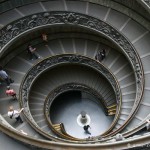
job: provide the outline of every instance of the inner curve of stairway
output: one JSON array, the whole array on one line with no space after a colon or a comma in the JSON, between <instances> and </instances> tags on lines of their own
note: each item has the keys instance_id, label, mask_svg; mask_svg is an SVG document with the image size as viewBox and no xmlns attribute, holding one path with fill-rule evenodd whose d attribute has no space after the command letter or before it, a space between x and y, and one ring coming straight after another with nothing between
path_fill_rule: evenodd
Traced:
<instances>
[{"instance_id":1,"label":"inner curve of stairway","mask_svg":"<svg viewBox=\"0 0 150 150\"><path fill-rule=\"evenodd\" d=\"M149 114L150 100L149 102L150 79L150 73L149 62L150 54L149 50L150 44L150 34L148 30L140 24L126 15L115 10L111 8L84 1L44 1L22 6L11 10L4 13L0 14L0 25L1 27L5 26L11 22L22 17L39 12L52 11L52 10L57 11L72 11L81 13L89 15L103 20L107 22L119 30L122 34L126 36L136 49L141 59L144 70L145 78L145 83L143 99L139 109L135 116L126 128L125 131L131 129L143 121ZM115 74L120 84L123 96L123 101L120 118L116 125L115 129L119 128L123 124L130 112L132 108L135 98L135 80L134 73L127 59L119 52L109 47L102 45L97 42L90 40L86 39L74 38L59 38L49 41L48 46L49 47L45 47L44 44L39 44L35 45L37 48L37 53L43 58L49 56L66 52L77 53L88 56L93 58L98 48L101 47L107 48L107 56L103 63ZM20 84L23 78L26 73L37 61L29 61L25 51L16 56L8 62L5 66L6 70L12 77L16 81L12 85L13 89L18 93ZM10 97L6 97L5 93L6 86L2 84L0 87L0 112L6 120L9 123L18 130L22 129L30 135L42 139L46 139L41 136L34 130L30 126L26 121L21 125L14 122L7 117L7 107L10 105L14 105L17 109L19 106L17 101L12 101ZM45 97L44 92L45 91L39 88L41 92L36 91L32 91L33 96L35 99L39 99ZM48 130L48 126L46 125L41 128ZM40 115L36 114L36 117L41 117ZM37 98L34 94L39 96Z\"/></svg>"}]
</instances>

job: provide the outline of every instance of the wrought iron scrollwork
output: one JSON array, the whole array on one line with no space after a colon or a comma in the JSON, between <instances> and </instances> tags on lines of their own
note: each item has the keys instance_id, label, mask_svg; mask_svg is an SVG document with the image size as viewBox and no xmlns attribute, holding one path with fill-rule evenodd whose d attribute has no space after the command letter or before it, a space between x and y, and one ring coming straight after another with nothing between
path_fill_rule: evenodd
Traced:
<instances>
[{"instance_id":1,"label":"wrought iron scrollwork","mask_svg":"<svg viewBox=\"0 0 150 150\"><path fill-rule=\"evenodd\" d=\"M114 91L116 97L117 105L118 103L118 108L120 108L121 104L121 91L118 83L116 79L112 73L102 64L101 64L94 60L84 56L71 54L61 54L63 55L58 55L51 57L45 59L38 63L29 70L21 84L20 89L20 100L21 107L23 107L25 108L24 113L28 120L37 127L37 125L32 116L29 109L28 105L28 101L30 90L32 86L32 85L39 76L44 72L49 69L59 65L66 64L76 64L88 66L92 68L104 76L108 81L111 85ZM77 89L84 88L85 90L85 87L80 85L74 84L68 84L70 85L63 87L67 90L71 89L69 88ZM61 93L64 89L61 87L60 87L51 94L52 97L54 97L59 93ZM115 122L118 118L119 112L120 109L118 109L117 117L115 117ZM44 108L48 109L48 105Z\"/></svg>"},{"instance_id":2,"label":"wrought iron scrollwork","mask_svg":"<svg viewBox=\"0 0 150 150\"><path fill-rule=\"evenodd\" d=\"M104 99L100 93L94 89L86 85L74 82L73 83L69 83L58 86L58 87L49 93L45 101L44 106L44 111L46 119L49 125L52 130L53 131L57 134L59 135L58 131L54 129L54 128L51 121L50 116L50 111L52 102L54 101L56 97L65 92L72 91L79 91L88 93L92 95L98 100L99 100L99 104L100 102L104 108L104 110L108 111L105 109L107 109L104 104ZM94 138L97 139L100 137L98 136L96 137ZM67 138L70 139L70 137Z\"/></svg>"},{"instance_id":3,"label":"wrought iron scrollwork","mask_svg":"<svg viewBox=\"0 0 150 150\"><path fill-rule=\"evenodd\" d=\"M58 87L49 93L49 94L45 102L45 108L44 110L46 114L49 114L50 105L54 100L57 96L63 93L69 91L73 91L71 90L76 91L78 90L79 91L83 91L88 93L96 97L96 98L101 100L101 102L104 98L95 90L90 87L86 86L88 85L79 84L81 83L77 83L73 82L75 83L70 83L64 84Z\"/></svg>"},{"instance_id":4,"label":"wrought iron scrollwork","mask_svg":"<svg viewBox=\"0 0 150 150\"><path fill-rule=\"evenodd\" d=\"M119 45L126 54L130 60L135 71L135 73L137 80L137 85L141 84L143 76L142 67L139 57L137 53L129 41L115 29L108 24L103 21L97 19L89 16L77 13L69 12L46 12L44 13L39 13L25 17L13 22L0 30L0 49L2 49L9 41L13 39L20 34L28 30L33 29L42 25L59 24L72 24L86 27L97 31L100 32L108 37L114 41L118 45ZM138 87L138 92L141 92L141 85L139 89Z\"/></svg>"},{"instance_id":5,"label":"wrought iron scrollwork","mask_svg":"<svg viewBox=\"0 0 150 150\"><path fill-rule=\"evenodd\" d=\"M140 58L138 54L131 43L117 30L111 26L107 23L103 21L90 16L78 13L73 12L57 11L59 12L53 11L55 12L44 12L31 15L17 20L9 24L0 30L0 51L4 51L3 50L8 43L13 42L13 38L14 39L25 32L32 29L32 30L41 26L46 25L52 25L59 24L57 25L66 24L80 26L96 31L104 35L114 42L119 46L128 58L133 67L136 79L136 85L137 89L136 94L136 98L132 111L132 113L128 116L132 117L135 111L138 107L142 98L143 93L144 81L144 76L142 64ZM44 66L40 66L41 70ZM24 100L25 101L26 100L26 96L25 95ZM56 62L58 61L56 60L52 60ZM71 58L74 59L76 58ZM47 62L50 63L52 62Z\"/></svg>"}]
</instances>

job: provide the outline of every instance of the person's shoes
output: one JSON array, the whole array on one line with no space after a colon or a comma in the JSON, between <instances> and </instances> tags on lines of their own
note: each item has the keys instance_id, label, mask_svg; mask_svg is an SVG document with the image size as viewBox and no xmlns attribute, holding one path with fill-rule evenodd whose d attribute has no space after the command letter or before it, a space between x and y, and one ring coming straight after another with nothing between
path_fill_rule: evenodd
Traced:
<instances>
[{"instance_id":1,"label":"person's shoes","mask_svg":"<svg viewBox=\"0 0 150 150\"><path fill-rule=\"evenodd\" d=\"M37 58L40 59L40 56Z\"/></svg>"},{"instance_id":2,"label":"person's shoes","mask_svg":"<svg viewBox=\"0 0 150 150\"><path fill-rule=\"evenodd\" d=\"M20 123L23 123L23 121L20 121Z\"/></svg>"}]
</instances>

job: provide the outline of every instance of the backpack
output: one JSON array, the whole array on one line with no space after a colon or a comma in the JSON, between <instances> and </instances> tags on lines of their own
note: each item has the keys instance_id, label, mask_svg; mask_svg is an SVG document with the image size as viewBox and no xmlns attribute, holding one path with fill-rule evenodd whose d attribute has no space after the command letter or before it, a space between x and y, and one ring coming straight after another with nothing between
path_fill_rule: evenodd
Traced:
<instances>
[{"instance_id":1,"label":"backpack","mask_svg":"<svg viewBox=\"0 0 150 150\"><path fill-rule=\"evenodd\" d=\"M14 110L12 114L10 117L10 119L12 119L14 114Z\"/></svg>"}]
</instances>

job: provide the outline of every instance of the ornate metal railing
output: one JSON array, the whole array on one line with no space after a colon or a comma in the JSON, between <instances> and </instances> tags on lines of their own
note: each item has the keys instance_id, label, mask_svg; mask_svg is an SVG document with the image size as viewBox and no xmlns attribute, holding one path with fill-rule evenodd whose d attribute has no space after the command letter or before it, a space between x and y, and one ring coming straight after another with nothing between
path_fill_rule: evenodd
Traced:
<instances>
[{"instance_id":1,"label":"ornate metal railing","mask_svg":"<svg viewBox=\"0 0 150 150\"><path fill-rule=\"evenodd\" d=\"M32 126L39 129L38 125L37 125L32 116L29 109L28 105L28 101L30 90L32 85L39 76L44 72L49 69L59 65L66 64L75 64L84 65L89 67L92 68L97 71L105 78L106 78L112 87L116 96L117 109L116 113L117 112L113 122L109 130L111 130L117 121L119 117L120 113L121 101L121 93L119 85L116 79L112 73L102 64L101 64L94 60L84 56L71 54L61 54L63 55L58 55L51 57L49 57L45 59L38 63L30 69L24 78L21 84L20 89L19 96L20 94L20 100L21 107L25 107L24 112L25 116L30 122ZM43 133L42 131L41 133Z\"/></svg>"},{"instance_id":2,"label":"ornate metal railing","mask_svg":"<svg viewBox=\"0 0 150 150\"><path fill-rule=\"evenodd\" d=\"M79 142L75 144L69 143L56 142L48 140L42 140L42 141L38 139L32 138L32 137L21 134L18 134L20 133L15 131L17 130L14 130L6 126L3 126L0 121L0 130L9 135L12 138L16 138L14 139L22 142L32 148L43 149L57 149L68 150L72 149L76 150L81 149L85 149L85 150L90 148L90 149L94 150L105 149L112 149L112 147L115 147L115 149L125 149L134 148L138 146L140 146L140 148L147 147L149 147L150 139L150 135L146 135L140 136L133 138L126 139L122 141L116 141L118 142L113 141L111 142L103 143L96 141L93 144L92 142L87 144L88 143L82 143L84 144L79 143ZM97 144L94 144L95 143Z\"/></svg>"},{"instance_id":3,"label":"ornate metal railing","mask_svg":"<svg viewBox=\"0 0 150 150\"><path fill-rule=\"evenodd\" d=\"M132 118L136 112L140 103L143 92L144 81L144 77L142 64L138 54L130 42L118 31L107 23L105 23L105 22L89 16L77 13L67 12L46 12L44 13L40 13L19 19L19 20L13 22L5 27L1 30L0 31L0 54L2 54L3 50L8 47L11 42L22 34L27 32L41 27L41 26L60 25L64 24L67 25L76 25L76 27L80 27L81 26L88 29L97 31L99 33L104 35L115 43L123 51L128 58L134 70L136 79L136 90L137 88L136 95L136 99L132 110L130 114L124 124L117 130L114 132L118 132L122 130L129 122Z\"/></svg>"},{"instance_id":4,"label":"ornate metal railing","mask_svg":"<svg viewBox=\"0 0 150 150\"><path fill-rule=\"evenodd\" d=\"M103 5L105 7L109 7L119 12L123 13L128 16L132 18L136 21L144 26L149 29L150 29L149 21L147 21L142 17L139 15L145 16L144 12L139 11L141 12L136 13L134 12L140 7L136 7L136 2L134 7L134 4L131 8L131 5L127 5L127 7L123 4L125 3L120 2L120 4L116 3L116 1L114 0L108 0L107 2L103 1L92 0L92 4L93 3L97 4L98 5ZM0 13L4 13L5 12L13 9L19 7L27 5L34 3L43 2L47 1L45 0L41 0L27 1L23 0L18 3L18 1L5 0L1 0L1 2L0 2L2 6L1 8L0 6ZM77 0L80 1L84 1L85 3L88 2L90 3L91 1L89 0ZM139 2L143 3L144 0L136 0ZM147 4L147 1L149 1L149 0L145 0ZM130 14L129 12L130 10ZM140 13L140 15L138 14Z\"/></svg>"},{"instance_id":5,"label":"ornate metal railing","mask_svg":"<svg viewBox=\"0 0 150 150\"><path fill-rule=\"evenodd\" d=\"M102 95L100 95L102 94L97 92L99 91L97 91L91 87L84 84L79 83L75 82L71 82L73 83L67 83L60 86L59 86L48 94L47 98L46 98L44 106L45 106L45 114L49 116L49 111L52 103L57 96L65 92L70 91L79 91L83 92L83 91L90 94L94 96L97 102L101 103L103 107L106 114L107 114L107 105ZM115 103L116 105L116 100Z\"/></svg>"},{"instance_id":6,"label":"ornate metal railing","mask_svg":"<svg viewBox=\"0 0 150 150\"><path fill-rule=\"evenodd\" d=\"M54 128L50 118L50 110L52 102L54 101L56 97L57 97L61 94L68 91L79 91L83 92L83 91L88 93L94 96L97 103L101 103L106 114L107 114L107 105L105 103L104 99L100 93L94 89L86 85L74 82L72 83L62 84L64 85L59 86L55 89L49 93L45 101L44 106L44 111L46 118L47 121L51 129L59 136L64 137L62 138L67 138L71 140L71 138L69 137L67 137L61 134ZM99 139L98 135L96 138ZM79 140L81 140L80 138Z\"/></svg>"},{"instance_id":7,"label":"ornate metal railing","mask_svg":"<svg viewBox=\"0 0 150 150\"><path fill-rule=\"evenodd\" d=\"M142 84L144 82L143 77L143 75L142 66L138 67L137 68L137 69L133 69L138 71L138 68L142 71L139 72L142 72L138 74L140 75L141 73L141 77L139 79L141 80L139 80ZM139 91L139 98L138 96L137 104L136 104L137 106L139 101L140 103L140 99L142 98L140 98L142 94L140 94L141 93L143 92L141 92L143 89L142 85L141 87L139 86L138 85L139 89L137 87L137 91ZM147 136L148 137L144 137L141 141L149 142L149 137ZM33 140L33 144L35 144L35 142L38 146L38 143L42 145L43 145L43 142L40 143L39 141L37 142L38 141L34 142ZM20 33L19 33L11 39L9 40L11 40L16 37L20 35L19 34L23 33L24 31ZM126 144L127 142L134 143L138 143L135 141L136 142L131 141L127 141ZM1 48L5 47L5 44L1 47ZM137 61L137 65L138 63L140 65L139 61ZM49 145L45 143L46 146L50 146ZM7 41L9 42L6 42L7 45L10 41ZM138 76L136 72L136 76L138 79L137 75ZM135 49L131 46L133 50ZM135 57L139 59L136 55ZM128 57L131 59L132 59L132 57ZM129 55L128 52L127 55ZM2 127L1 127L2 129L4 128ZM137 141L139 141L138 138ZM109 147L111 145L110 143ZM116 147L118 146L116 145L115 145ZM8 31L9 33L9 28ZM134 64L133 62L132 64ZM34 27L33 28L34 30ZM2 49L1 50L2 52ZM28 141L29 143L29 140Z\"/></svg>"}]
</instances>

